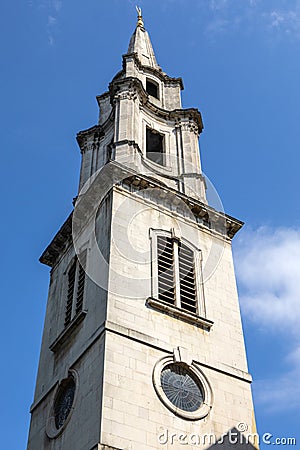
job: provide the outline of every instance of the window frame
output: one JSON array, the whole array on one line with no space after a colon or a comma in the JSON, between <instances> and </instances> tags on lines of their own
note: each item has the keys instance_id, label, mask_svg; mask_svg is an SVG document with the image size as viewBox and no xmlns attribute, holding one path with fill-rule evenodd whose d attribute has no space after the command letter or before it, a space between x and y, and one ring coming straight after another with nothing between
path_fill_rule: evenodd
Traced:
<instances>
[{"instance_id":1,"label":"window frame","mask_svg":"<svg viewBox=\"0 0 300 450\"><path fill-rule=\"evenodd\" d=\"M87 249L84 249L79 256L75 255L71 260L65 273L66 279L66 289L64 297L65 300L64 305L64 329L68 328L74 320L84 309L85 300L86 282L86 275L87 253ZM69 278L70 272L75 265L74 283L72 293L72 299L70 303L69 295ZM71 309L68 320L67 318L68 310L68 306L71 302ZM80 292L80 282L82 282L82 272L83 274L83 281L82 292ZM84 262L85 267L82 266L81 262ZM79 297L79 292L80 294L80 300Z\"/></svg>"},{"instance_id":2,"label":"window frame","mask_svg":"<svg viewBox=\"0 0 300 450\"><path fill-rule=\"evenodd\" d=\"M187 315L206 317L206 313L202 272L202 251L193 244L184 238L176 236L174 229L170 231L159 229L154 229L150 228L151 252L151 297L157 302L164 304L172 309L172 308L180 310ZM170 304L159 299L159 290L158 283L159 279L158 272L158 237L161 236L171 238L174 242L174 246L178 246L179 241L183 243L193 252L194 258L194 269L195 287L196 313L191 312L181 306L180 289L180 276L178 252L175 251L173 258L173 268L175 276L175 281L174 285L175 289L175 300L174 305Z\"/></svg>"},{"instance_id":3,"label":"window frame","mask_svg":"<svg viewBox=\"0 0 300 450\"><path fill-rule=\"evenodd\" d=\"M145 155L148 161L160 167L166 167L167 163L166 158L166 137L165 133L163 133L154 128L149 126L150 125L146 125L145 136ZM161 136L162 138L162 151L160 152L152 152L148 151L148 147L147 142L148 132L152 133L153 134L157 134ZM157 153L157 155L161 155L162 159L162 163L157 162L147 156L150 154L154 154Z\"/></svg>"},{"instance_id":4,"label":"window frame","mask_svg":"<svg viewBox=\"0 0 300 450\"><path fill-rule=\"evenodd\" d=\"M76 369L69 369L64 378L59 380L56 384L53 391L51 399L51 405L48 418L47 418L45 430L48 438L53 439L57 438L66 428L71 418L77 402L79 387L79 375ZM75 389L74 396L71 409L65 421L61 427L57 429L55 422L55 416L54 412L55 404L58 394L64 382L71 377L72 377L75 384Z\"/></svg>"},{"instance_id":5,"label":"window frame","mask_svg":"<svg viewBox=\"0 0 300 450\"><path fill-rule=\"evenodd\" d=\"M151 78L146 77L146 91L148 95L155 99L160 100L160 87L159 83L154 80ZM157 91L157 95L153 95L148 91L147 86L148 84L152 84L155 87Z\"/></svg>"},{"instance_id":6,"label":"window frame","mask_svg":"<svg viewBox=\"0 0 300 450\"><path fill-rule=\"evenodd\" d=\"M178 416L186 420L197 420L204 419L211 411L213 404L213 392L207 377L197 363L194 361L187 363L183 361L176 361L173 354L172 356L167 356L157 361L154 367L152 378L154 388L159 398L166 407L177 416ZM180 409L173 404L166 395L162 387L161 376L162 371L168 366L173 364L185 366L189 372L192 372L202 389L204 401L196 411L191 412Z\"/></svg>"}]
</instances>

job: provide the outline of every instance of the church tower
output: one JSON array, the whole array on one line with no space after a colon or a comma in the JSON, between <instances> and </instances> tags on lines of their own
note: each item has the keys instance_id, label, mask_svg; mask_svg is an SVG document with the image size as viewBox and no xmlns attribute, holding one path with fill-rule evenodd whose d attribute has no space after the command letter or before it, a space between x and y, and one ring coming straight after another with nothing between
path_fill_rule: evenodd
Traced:
<instances>
[{"instance_id":1,"label":"church tower","mask_svg":"<svg viewBox=\"0 0 300 450\"><path fill-rule=\"evenodd\" d=\"M74 200L74 210L41 256L41 262L51 268L49 293L27 450L145 450L189 448L254 448L246 436L256 432L251 391L251 377L248 372L232 256L231 241L243 223L208 205L206 197L206 182L201 169L198 139L203 127L200 111L194 108L184 109L181 104L182 79L169 77L158 64L139 8L138 22L123 60L122 70L111 81L108 91L97 97L100 112L98 124L78 134L77 139L82 156L78 196Z\"/></svg>"}]
</instances>

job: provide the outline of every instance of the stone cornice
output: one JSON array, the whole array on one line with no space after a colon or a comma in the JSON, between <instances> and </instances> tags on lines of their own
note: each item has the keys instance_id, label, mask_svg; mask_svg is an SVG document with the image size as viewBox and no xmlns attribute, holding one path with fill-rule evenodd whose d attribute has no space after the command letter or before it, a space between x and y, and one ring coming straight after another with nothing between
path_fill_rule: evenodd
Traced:
<instances>
[{"instance_id":1,"label":"stone cornice","mask_svg":"<svg viewBox=\"0 0 300 450\"><path fill-rule=\"evenodd\" d=\"M193 313L187 311L157 299L150 297L146 300L146 305L165 313L175 318L180 319L190 324L195 325L205 330L209 331L213 324L212 321Z\"/></svg>"},{"instance_id":2,"label":"stone cornice","mask_svg":"<svg viewBox=\"0 0 300 450\"><path fill-rule=\"evenodd\" d=\"M109 333L113 333L134 341L141 344L163 352L166 354L173 355L174 349L168 342L167 346L161 341L159 336L154 337L147 334L142 334L138 331L124 327L124 326L114 322L106 320L104 331ZM240 380L248 383L252 383L252 378L249 373L237 367L228 365L218 361L213 360L207 361L208 360L203 361L198 359L193 362L200 367L204 367L223 374Z\"/></svg>"},{"instance_id":3,"label":"stone cornice","mask_svg":"<svg viewBox=\"0 0 300 450\"><path fill-rule=\"evenodd\" d=\"M129 53L124 55L123 56L123 71L119 72L118 73L112 81L113 81L118 77L120 76L121 72L125 73L126 65L126 59L129 58L133 58L135 62L136 65L140 71L151 73L158 77L160 80L167 84L179 84L182 91L184 88L183 82L181 77L176 78L172 77L170 77L160 69L156 69L150 66L146 66L142 65L138 57L138 53Z\"/></svg>"},{"instance_id":4,"label":"stone cornice","mask_svg":"<svg viewBox=\"0 0 300 450\"><path fill-rule=\"evenodd\" d=\"M121 69L113 78L111 81L111 83L118 79L123 78L126 76L125 70L123 69Z\"/></svg>"},{"instance_id":5,"label":"stone cornice","mask_svg":"<svg viewBox=\"0 0 300 450\"><path fill-rule=\"evenodd\" d=\"M86 149L86 145L85 147L86 142L89 137L93 137L95 139L99 139L99 140L103 137L104 137L107 132L109 127L113 124L115 111L114 108L113 108L109 116L104 123L100 125L96 125L86 130L83 130L77 133L76 139L81 151L81 153L84 153Z\"/></svg>"},{"instance_id":6,"label":"stone cornice","mask_svg":"<svg viewBox=\"0 0 300 450\"><path fill-rule=\"evenodd\" d=\"M137 330L132 329L111 321L106 320L92 333L85 346L78 356L77 354L71 362L69 366L74 367L89 350L93 344L103 337L106 333L110 333L121 336L127 339L164 353L167 355L173 355L174 349L175 348L168 343L166 346L165 342L161 341L159 336L154 337L146 333L144 334ZM212 360L208 362L203 360L195 360L194 363L200 367L204 367L230 377L249 383L253 382L250 373L236 367L225 364L221 362ZM45 388L40 397L36 398L30 409L31 414L49 394L54 389L57 384L57 379L52 384Z\"/></svg>"},{"instance_id":7,"label":"stone cornice","mask_svg":"<svg viewBox=\"0 0 300 450\"><path fill-rule=\"evenodd\" d=\"M71 243L72 239L72 218L73 212L72 212L59 230L54 237L41 256L39 260L42 263L51 267L52 267L57 259L64 250L66 246Z\"/></svg>"},{"instance_id":8,"label":"stone cornice","mask_svg":"<svg viewBox=\"0 0 300 450\"><path fill-rule=\"evenodd\" d=\"M132 186L134 191L144 190L150 188L157 188L161 190L161 197L168 196L170 193L185 203L203 227L213 232L226 237L232 239L237 232L242 228L243 222L213 208L205 204L198 200L188 196L176 190L166 186L151 177L137 174L131 169L125 167L114 161L109 162L119 170L124 168L124 173L128 172L128 177L124 177L123 184ZM40 262L49 266L53 267L59 256L72 241L72 212L66 221L57 233L40 258Z\"/></svg>"},{"instance_id":9,"label":"stone cornice","mask_svg":"<svg viewBox=\"0 0 300 450\"><path fill-rule=\"evenodd\" d=\"M136 93L139 95L142 105L156 115L165 120L172 120L177 121L181 119L188 119L194 121L198 128L198 133L201 133L203 129L203 124L201 114L197 108L166 110L157 106L150 102L149 96L145 90L142 83L138 78L132 77L121 78L110 83L111 104L118 98L126 98L133 99Z\"/></svg>"},{"instance_id":10,"label":"stone cornice","mask_svg":"<svg viewBox=\"0 0 300 450\"><path fill-rule=\"evenodd\" d=\"M85 143L87 138L96 134L97 136L95 137L100 138L105 135L105 133L103 127L104 126L96 125L86 130L81 131L77 133L76 139L81 150L83 153L83 147Z\"/></svg>"},{"instance_id":11,"label":"stone cornice","mask_svg":"<svg viewBox=\"0 0 300 450\"><path fill-rule=\"evenodd\" d=\"M59 349L69 340L71 335L78 325L82 322L88 312L85 310L83 310L76 314L76 315L69 324L50 345L49 348L54 353Z\"/></svg>"},{"instance_id":12,"label":"stone cornice","mask_svg":"<svg viewBox=\"0 0 300 450\"><path fill-rule=\"evenodd\" d=\"M177 181L179 180L184 181L185 178L189 178L194 177L201 179L205 184L206 188L206 182L205 178L202 174L188 173L182 174L178 176L169 175L169 174L165 172L162 175L161 170L156 170L153 165L149 164L149 160L145 157L139 145L134 140L130 140L124 139L125 140L118 141L111 144L112 148L116 148L120 146L125 145L133 146L140 156L142 161L143 165L150 169L153 173L153 176L158 175L170 180ZM160 181L156 180L156 183L163 185L168 188L168 186Z\"/></svg>"},{"instance_id":13,"label":"stone cornice","mask_svg":"<svg viewBox=\"0 0 300 450\"><path fill-rule=\"evenodd\" d=\"M100 100L106 98L104 97L109 97L110 94L109 91L107 91L102 94L96 96L97 101L99 106L100 106L99 104Z\"/></svg>"},{"instance_id":14,"label":"stone cornice","mask_svg":"<svg viewBox=\"0 0 300 450\"><path fill-rule=\"evenodd\" d=\"M237 232L241 229L244 224L245 223L227 214L220 212L196 199L188 196L176 190L166 186L162 186L162 184L154 179L143 175L133 175L124 180L123 183L133 186L135 191L151 188L160 188L162 191L162 197L165 192L166 197L170 192L185 203L193 213L195 217L201 219L203 223L203 226L213 231L223 235L225 234L231 240ZM199 174L198 176L203 176Z\"/></svg>"}]
</instances>

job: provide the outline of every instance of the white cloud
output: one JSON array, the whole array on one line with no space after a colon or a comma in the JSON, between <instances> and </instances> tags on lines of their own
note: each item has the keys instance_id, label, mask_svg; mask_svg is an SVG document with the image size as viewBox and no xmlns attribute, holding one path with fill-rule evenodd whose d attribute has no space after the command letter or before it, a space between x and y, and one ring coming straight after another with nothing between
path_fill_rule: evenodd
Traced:
<instances>
[{"instance_id":1,"label":"white cloud","mask_svg":"<svg viewBox=\"0 0 300 450\"><path fill-rule=\"evenodd\" d=\"M210 0L209 5L210 9L214 11L218 11L226 9L229 5L229 0Z\"/></svg>"},{"instance_id":2,"label":"white cloud","mask_svg":"<svg viewBox=\"0 0 300 450\"><path fill-rule=\"evenodd\" d=\"M49 14L47 24L47 29L48 41L51 46L54 45L54 29L57 24L57 18Z\"/></svg>"},{"instance_id":3,"label":"white cloud","mask_svg":"<svg viewBox=\"0 0 300 450\"><path fill-rule=\"evenodd\" d=\"M209 23L206 28L206 35L211 36L215 36L215 35L223 33L227 31L230 24L230 23L228 20L220 18L216 18Z\"/></svg>"},{"instance_id":4,"label":"white cloud","mask_svg":"<svg viewBox=\"0 0 300 450\"><path fill-rule=\"evenodd\" d=\"M282 32L288 35L300 36L300 11L299 2L294 9L282 10L273 10L266 16L268 19L270 28L278 32Z\"/></svg>"},{"instance_id":5,"label":"white cloud","mask_svg":"<svg viewBox=\"0 0 300 450\"><path fill-rule=\"evenodd\" d=\"M272 43L276 36L276 40L285 38L294 39L300 38L300 0L272 0L272 1L260 0L163 0L158 7L164 12L169 11L173 7L183 7L190 11L191 22L196 24L203 32L208 39L213 39L226 34L232 34L238 32L261 34L262 37L269 37ZM133 9L137 2L134 0L127 0ZM48 0L52 2L61 0Z\"/></svg>"},{"instance_id":6,"label":"white cloud","mask_svg":"<svg viewBox=\"0 0 300 450\"><path fill-rule=\"evenodd\" d=\"M241 300L244 312L257 322L269 327L286 328L287 324L297 333L300 316L299 282L300 276L300 230L283 228L272 231L267 228L259 228L258 230L245 232L238 242L236 252L238 280L243 292Z\"/></svg>"},{"instance_id":7,"label":"white cloud","mask_svg":"<svg viewBox=\"0 0 300 450\"><path fill-rule=\"evenodd\" d=\"M49 27L54 26L57 22L57 21L56 17L54 17L50 15L48 17L48 26L51 26Z\"/></svg>"},{"instance_id":8,"label":"white cloud","mask_svg":"<svg viewBox=\"0 0 300 450\"><path fill-rule=\"evenodd\" d=\"M230 33L243 30L255 32L265 32L270 33L273 39L275 33L277 38L282 38L286 37L295 38L300 38L300 0L275 0L272 2L264 2L260 0L209 0L209 9L210 13L207 17L207 23L205 26L205 35L214 37L219 34Z\"/></svg>"},{"instance_id":9,"label":"white cloud","mask_svg":"<svg viewBox=\"0 0 300 450\"><path fill-rule=\"evenodd\" d=\"M276 11L272 11L270 14L271 23L271 27L278 27L285 20L283 15Z\"/></svg>"},{"instance_id":10,"label":"white cloud","mask_svg":"<svg viewBox=\"0 0 300 450\"><path fill-rule=\"evenodd\" d=\"M61 10L62 4L62 0L52 0L51 4L52 4L53 9L57 12L59 12Z\"/></svg>"},{"instance_id":11,"label":"white cloud","mask_svg":"<svg viewBox=\"0 0 300 450\"><path fill-rule=\"evenodd\" d=\"M237 277L240 290L240 298L242 310L245 318L253 322L267 333L281 334L288 344L288 350L284 361L287 369L284 374L276 378L273 373L272 379L260 380L255 383L255 392L257 396L257 402L270 411L300 406L300 386L298 381L300 377L300 330L299 326L300 314L300 229L282 228L273 230L264 226L256 230L247 230L238 237L235 253L235 257Z\"/></svg>"},{"instance_id":12,"label":"white cloud","mask_svg":"<svg viewBox=\"0 0 300 450\"><path fill-rule=\"evenodd\" d=\"M288 369L286 372L277 378L273 376L272 379L260 380L255 382L254 386L254 390L256 398L256 403L261 405L269 413L295 409L299 409L300 403L300 386L299 382L300 372L300 346L293 349L287 356L284 361Z\"/></svg>"},{"instance_id":13,"label":"white cloud","mask_svg":"<svg viewBox=\"0 0 300 450\"><path fill-rule=\"evenodd\" d=\"M48 38L49 45L53 45L55 40L55 35L59 22L59 14L61 10L63 4L62 0L27 0L30 7L35 6L45 17L45 23L46 31Z\"/></svg>"}]
</instances>

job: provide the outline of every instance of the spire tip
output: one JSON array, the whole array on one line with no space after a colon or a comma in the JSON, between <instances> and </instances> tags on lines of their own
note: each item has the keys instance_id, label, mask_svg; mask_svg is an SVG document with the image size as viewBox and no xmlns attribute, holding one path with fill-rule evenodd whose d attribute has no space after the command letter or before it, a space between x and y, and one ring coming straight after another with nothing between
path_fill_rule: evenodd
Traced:
<instances>
[{"instance_id":1,"label":"spire tip","mask_svg":"<svg viewBox=\"0 0 300 450\"><path fill-rule=\"evenodd\" d=\"M143 29L144 25L142 14L142 9L140 7L136 6L136 9L138 14L138 18L137 27L142 27Z\"/></svg>"}]
</instances>

